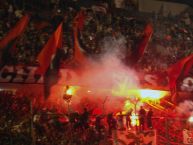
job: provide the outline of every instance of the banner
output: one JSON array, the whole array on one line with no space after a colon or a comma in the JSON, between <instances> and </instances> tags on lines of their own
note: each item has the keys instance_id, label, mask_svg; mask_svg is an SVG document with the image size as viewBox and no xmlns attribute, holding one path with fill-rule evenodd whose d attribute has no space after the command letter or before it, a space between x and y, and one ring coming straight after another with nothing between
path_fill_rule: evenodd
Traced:
<instances>
[{"instance_id":1,"label":"banner","mask_svg":"<svg viewBox=\"0 0 193 145\"><path fill-rule=\"evenodd\" d=\"M38 77L36 74L37 67L33 66L29 66L25 68L22 66L15 66L15 71L12 66L5 65L0 71L0 83L39 83L43 83L43 76L41 75ZM141 88L148 88L158 90L169 90L169 83L166 75L161 75L150 73L152 74L149 73L145 74L140 74L139 79ZM59 82L72 83L74 84L72 85L78 85L77 82L73 82L78 76L77 72L75 70L68 68L60 68L60 71L61 77L59 81ZM193 92L193 76L188 76L190 77L185 77L181 79L178 83L178 91L183 92ZM13 78L11 82L10 82L11 78Z\"/></svg>"},{"instance_id":2,"label":"banner","mask_svg":"<svg viewBox=\"0 0 193 145\"><path fill-rule=\"evenodd\" d=\"M21 66L15 66L16 70L14 70L12 66L4 66L0 71L0 83L17 83L34 84L43 84L43 75L39 76L40 77L36 76L36 73L37 67L33 66L30 66L26 68L24 68ZM58 82L61 82L70 83L72 78L76 78L76 74L73 70L69 69L65 68L67 69L60 69L61 75L61 81ZM12 80L12 81L9 80L13 79Z\"/></svg>"}]
</instances>

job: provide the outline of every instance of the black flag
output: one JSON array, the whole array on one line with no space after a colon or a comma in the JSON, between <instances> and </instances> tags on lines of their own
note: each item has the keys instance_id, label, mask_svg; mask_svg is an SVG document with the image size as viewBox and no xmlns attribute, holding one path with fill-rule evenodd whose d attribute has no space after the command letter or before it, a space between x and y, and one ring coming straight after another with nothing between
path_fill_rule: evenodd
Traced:
<instances>
[{"instance_id":1,"label":"black flag","mask_svg":"<svg viewBox=\"0 0 193 145\"><path fill-rule=\"evenodd\" d=\"M63 50L59 49L58 49L55 56L50 65L48 69L44 75L44 94L45 98L48 98L50 94L50 90L53 85L57 83L57 82L60 77L59 70L60 66L60 62L62 55L61 51Z\"/></svg>"}]
</instances>

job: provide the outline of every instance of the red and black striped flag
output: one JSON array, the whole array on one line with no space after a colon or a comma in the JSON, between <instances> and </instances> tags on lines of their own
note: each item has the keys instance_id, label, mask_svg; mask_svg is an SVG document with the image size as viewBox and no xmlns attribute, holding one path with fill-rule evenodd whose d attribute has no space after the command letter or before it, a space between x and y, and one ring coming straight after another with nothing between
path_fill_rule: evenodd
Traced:
<instances>
[{"instance_id":1,"label":"red and black striped flag","mask_svg":"<svg viewBox=\"0 0 193 145\"><path fill-rule=\"evenodd\" d=\"M12 64L13 66L16 62L16 60L14 59L16 55L17 51L16 46L17 41L20 37L23 32L24 32L26 28L28 23L29 23L29 19L30 19L28 15L27 14L21 18L17 24L3 37L4 38L0 40L0 49L2 49L2 53L0 65L0 70L4 65L8 64Z\"/></svg>"},{"instance_id":2,"label":"red and black striped flag","mask_svg":"<svg viewBox=\"0 0 193 145\"><path fill-rule=\"evenodd\" d=\"M169 84L171 92L173 97L175 98L176 90L176 86L177 80L178 80L180 76L186 76L189 72L193 64L193 54L190 55L180 60L174 64L170 66L167 70L168 75L169 79Z\"/></svg>"},{"instance_id":3,"label":"red and black striped flag","mask_svg":"<svg viewBox=\"0 0 193 145\"><path fill-rule=\"evenodd\" d=\"M44 94L45 98L49 97L50 93L50 90L53 85L57 83L59 76L60 59L61 53L59 52L61 47L62 47L62 23L61 23L56 30L52 35L44 46L40 53L39 52L38 58L39 66L36 71L36 74L43 75L44 77Z\"/></svg>"},{"instance_id":4,"label":"red and black striped flag","mask_svg":"<svg viewBox=\"0 0 193 145\"><path fill-rule=\"evenodd\" d=\"M145 29L144 27L143 35L140 41L139 42L139 43L133 53L132 52L131 60L130 60L132 63L133 64L137 63L141 57L143 57L145 50L146 49L150 39L151 39L151 37L153 33L153 27L151 23L147 23L149 24L146 24Z\"/></svg>"},{"instance_id":5,"label":"red and black striped flag","mask_svg":"<svg viewBox=\"0 0 193 145\"><path fill-rule=\"evenodd\" d=\"M10 41L11 41L15 39L21 35L24 31L25 30L30 18L29 17L27 14L25 15L24 15L14 27L4 36L2 40L0 40L0 49L2 49L6 47Z\"/></svg>"}]
</instances>

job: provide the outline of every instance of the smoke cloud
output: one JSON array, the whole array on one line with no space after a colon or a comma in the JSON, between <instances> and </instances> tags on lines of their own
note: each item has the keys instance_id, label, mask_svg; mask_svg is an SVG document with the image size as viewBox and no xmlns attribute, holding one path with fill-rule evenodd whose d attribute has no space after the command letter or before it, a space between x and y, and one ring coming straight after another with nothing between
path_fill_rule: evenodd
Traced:
<instances>
[{"instance_id":1,"label":"smoke cloud","mask_svg":"<svg viewBox=\"0 0 193 145\"><path fill-rule=\"evenodd\" d=\"M81 74L77 74L74 76L69 80L68 79L68 84L72 84L73 86L77 86L75 95L73 94L70 106L74 110L81 110L85 107L92 109L100 109L106 112L110 112L119 111L124 107L125 98L124 93L129 89L133 89L139 87L138 78L135 71L131 69L127 66L125 66L121 60L124 58L126 50L126 42L125 38L121 35L114 37L105 37L101 43L101 48L104 52L99 59L95 60L89 60L88 66L84 70ZM49 100L50 102L60 106L66 106L66 102L62 99L64 86L56 85L52 90L52 94ZM65 84L65 77L62 77L58 84ZM117 90L116 95L112 93Z\"/></svg>"}]
</instances>

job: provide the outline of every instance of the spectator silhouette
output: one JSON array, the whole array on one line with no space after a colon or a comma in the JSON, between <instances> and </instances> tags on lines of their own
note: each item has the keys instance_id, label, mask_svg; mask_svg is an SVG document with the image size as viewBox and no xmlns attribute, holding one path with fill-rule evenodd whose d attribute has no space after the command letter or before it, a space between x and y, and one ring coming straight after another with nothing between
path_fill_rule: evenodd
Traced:
<instances>
[{"instance_id":1,"label":"spectator silhouette","mask_svg":"<svg viewBox=\"0 0 193 145\"><path fill-rule=\"evenodd\" d=\"M139 127L140 131L143 131L145 128L145 123L146 113L145 109L141 106L140 110L139 111Z\"/></svg>"},{"instance_id":2,"label":"spectator silhouette","mask_svg":"<svg viewBox=\"0 0 193 145\"><path fill-rule=\"evenodd\" d=\"M131 123L131 117L133 110L134 109L131 109L127 112L126 117L126 125L127 129L128 129L132 128Z\"/></svg>"},{"instance_id":3,"label":"spectator silhouette","mask_svg":"<svg viewBox=\"0 0 193 145\"><path fill-rule=\"evenodd\" d=\"M149 129L153 128L152 122L152 118L153 114L152 108L151 107L147 113L147 126Z\"/></svg>"}]
</instances>

